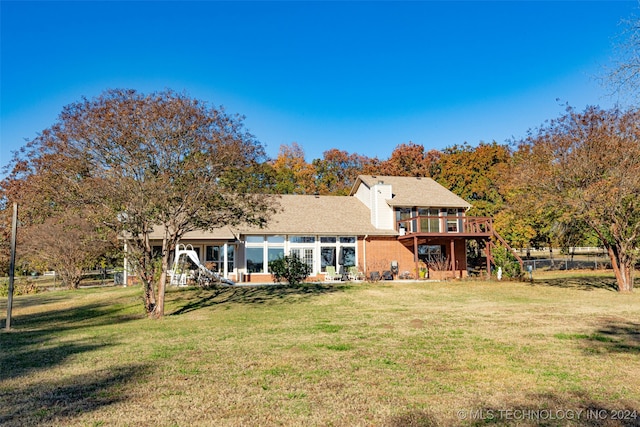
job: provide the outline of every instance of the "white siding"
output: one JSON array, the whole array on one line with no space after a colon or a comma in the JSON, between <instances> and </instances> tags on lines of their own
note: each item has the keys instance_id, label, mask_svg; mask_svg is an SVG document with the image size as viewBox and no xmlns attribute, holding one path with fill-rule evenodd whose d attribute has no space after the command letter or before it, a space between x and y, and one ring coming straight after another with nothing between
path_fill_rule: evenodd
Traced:
<instances>
[{"instance_id":1,"label":"white siding","mask_svg":"<svg viewBox=\"0 0 640 427\"><path fill-rule=\"evenodd\" d=\"M364 184L362 182L358 187L358 188L354 196L359 200L370 210L371 210L371 189Z\"/></svg>"},{"instance_id":2,"label":"white siding","mask_svg":"<svg viewBox=\"0 0 640 427\"><path fill-rule=\"evenodd\" d=\"M371 188L370 195L371 216L372 224L379 229L391 230L395 229L394 224L393 210L386 201L392 199L392 188L390 184L378 183Z\"/></svg>"}]
</instances>

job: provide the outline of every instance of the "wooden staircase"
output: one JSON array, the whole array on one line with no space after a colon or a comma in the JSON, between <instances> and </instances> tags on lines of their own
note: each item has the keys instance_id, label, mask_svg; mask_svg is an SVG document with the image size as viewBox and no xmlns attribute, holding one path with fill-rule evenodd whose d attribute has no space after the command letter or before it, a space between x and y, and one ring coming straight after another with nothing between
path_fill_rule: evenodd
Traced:
<instances>
[{"instance_id":1,"label":"wooden staircase","mask_svg":"<svg viewBox=\"0 0 640 427\"><path fill-rule=\"evenodd\" d=\"M494 228L492 236L496 239L508 250L512 253L520 265L521 271L524 272L524 263L522 259L518 254L516 250L511 247L501 235L497 233ZM488 240L487 245L486 252L490 262L495 266L495 260L493 259L492 252L493 248L498 247L492 240Z\"/></svg>"},{"instance_id":2,"label":"wooden staircase","mask_svg":"<svg viewBox=\"0 0 640 427\"><path fill-rule=\"evenodd\" d=\"M468 218L468 220L465 224L465 232L476 234L484 234L492 237L486 241L486 245L485 252L489 262L495 266L495 261L492 255L492 249L498 246L492 239L496 240L509 251L512 253L520 265L522 271L524 271L524 262L518 254L495 229L491 218L483 218Z\"/></svg>"}]
</instances>

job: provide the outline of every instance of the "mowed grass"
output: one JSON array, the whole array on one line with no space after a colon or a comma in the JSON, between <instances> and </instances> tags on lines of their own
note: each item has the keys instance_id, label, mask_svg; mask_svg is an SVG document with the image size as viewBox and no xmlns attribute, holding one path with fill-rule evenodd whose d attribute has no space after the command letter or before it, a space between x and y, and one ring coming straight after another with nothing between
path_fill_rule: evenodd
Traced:
<instances>
[{"instance_id":1,"label":"mowed grass","mask_svg":"<svg viewBox=\"0 0 640 427\"><path fill-rule=\"evenodd\" d=\"M434 283L316 284L299 287L242 287L207 290L171 290L167 296L166 317L158 322L144 318L140 287L84 289L16 297L12 332L0 332L0 425L128 426L291 425L377 426L488 425L640 425L640 292L622 295L612 290L614 282L609 274L554 274L536 279L535 283L464 281ZM554 417L532 418L540 409L553 410ZM5 313L6 298L0 308Z\"/></svg>"}]
</instances>

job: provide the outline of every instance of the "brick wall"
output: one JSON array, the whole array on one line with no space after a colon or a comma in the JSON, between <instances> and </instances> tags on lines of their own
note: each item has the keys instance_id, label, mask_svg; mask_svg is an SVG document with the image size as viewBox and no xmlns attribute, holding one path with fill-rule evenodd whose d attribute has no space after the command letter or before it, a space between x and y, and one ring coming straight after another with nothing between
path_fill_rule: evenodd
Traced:
<instances>
[{"instance_id":1,"label":"brick wall","mask_svg":"<svg viewBox=\"0 0 640 427\"><path fill-rule=\"evenodd\" d=\"M415 264L413 255L411 251L400 243L395 237L376 237L374 238L368 238L366 242L366 249L363 248L363 241L359 240L359 246L358 251L359 257L358 264L363 270L365 265L364 256L366 251L366 272L367 276L371 271L377 271L381 273L391 268L391 261L397 261L400 273L408 270L415 278Z\"/></svg>"},{"instance_id":2,"label":"brick wall","mask_svg":"<svg viewBox=\"0 0 640 427\"><path fill-rule=\"evenodd\" d=\"M359 254L358 264L363 270L365 263L364 257L366 252L366 272L367 276L371 271L378 271L381 273L386 270L390 270L391 261L398 261L399 273L407 271L414 277L418 277L412 249L405 246L394 237L369 237L366 242L366 251L363 247L363 241L359 240L358 254ZM455 246L455 257L457 270L454 277L467 277L466 264L466 246L464 240L457 240ZM453 273L449 272L440 272L430 271L430 278L439 279L444 278L453 277ZM437 241L429 244L441 244L445 246L446 253L450 252L450 241Z\"/></svg>"}]
</instances>

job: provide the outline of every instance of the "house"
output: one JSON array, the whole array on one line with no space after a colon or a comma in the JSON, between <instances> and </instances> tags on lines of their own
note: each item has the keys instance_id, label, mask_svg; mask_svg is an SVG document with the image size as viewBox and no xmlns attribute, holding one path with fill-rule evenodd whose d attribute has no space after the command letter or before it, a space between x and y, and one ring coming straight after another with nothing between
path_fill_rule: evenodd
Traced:
<instances>
[{"instance_id":1,"label":"house","mask_svg":"<svg viewBox=\"0 0 640 427\"><path fill-rule=\"evenodd\" d=\"M235 228L225 226L214 230L185 233L180 243L193 246L203 264L223 277L239 282L259 283L272 282L268 263L286 254L295 254L311 267L311 280L324 280L329 266L341 273L353 265L365 274L391 272L395 278L402 277L418 278L422 269L425 278L467 277L467 241L474 240L480 242L479 247L490 247L494 232L490 218L467 217L466 213L471 205L430 178L360 175L354 184L349 196L279 195L281 208L271 219L265 228L247 226ZM487 252L487 270L490 262L490 251ZM155 240L155 245L160 245L160 240Z\"/></svg>"}]
</instances>

